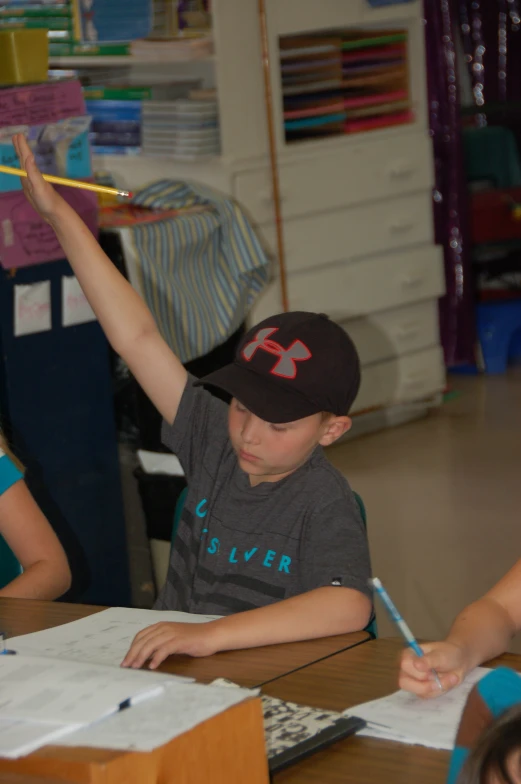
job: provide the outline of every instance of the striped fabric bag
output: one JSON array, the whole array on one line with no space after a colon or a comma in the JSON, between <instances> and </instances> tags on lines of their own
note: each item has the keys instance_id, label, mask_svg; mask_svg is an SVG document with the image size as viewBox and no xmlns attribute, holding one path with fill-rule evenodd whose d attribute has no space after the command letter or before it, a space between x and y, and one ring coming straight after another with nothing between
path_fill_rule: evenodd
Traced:
<instances>
[{"instance_id":1,"label":"striped fabric bag","mask_svg":"<svg viewBox=\"0 0 521 784\"><path fill-rule=\"evenodd\" d=\"M148 305L164 338L183 363L204 355L227 340L241 325L256 297L269 280L270 270L268 259L246 215L234 201L207 187L182 181L161 180L139 191L132 203L152 208L179 209L189 207L201 207L199 211L148 224L137 225L122 232L129 277Z\"/></svg>"}]
</instances>

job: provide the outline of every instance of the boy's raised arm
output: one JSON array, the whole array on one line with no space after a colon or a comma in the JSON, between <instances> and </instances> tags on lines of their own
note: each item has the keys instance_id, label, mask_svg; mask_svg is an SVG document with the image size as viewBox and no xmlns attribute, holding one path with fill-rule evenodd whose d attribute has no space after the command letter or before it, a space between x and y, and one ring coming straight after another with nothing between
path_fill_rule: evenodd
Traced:
<instances>
[{"instance_id":1,"label":"boy's raised arm","mask_svg":"<svg viewBox=\"0 0 521 784\"><path fill-rule=\"evenodd\" d=\"M150 312L141 298L114 266L78 215L40 174L26 140L22 134L17 134L13 140L22 168L28 172L28 179L22 178L24 192L32 205L53 228L84 292L114 350L125 360L136 379L164 418L170 423L174 421L187 378L185 369L161 336Z\"/></svg>"}]
</instances>

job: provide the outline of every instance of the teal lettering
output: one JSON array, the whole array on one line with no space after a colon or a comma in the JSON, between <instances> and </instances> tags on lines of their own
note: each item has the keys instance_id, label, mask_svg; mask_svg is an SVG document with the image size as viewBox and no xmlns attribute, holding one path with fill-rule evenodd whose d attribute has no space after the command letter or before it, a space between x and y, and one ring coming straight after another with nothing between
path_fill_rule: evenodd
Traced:
<instances>
[{"instance_id":1,"label":"teal lettering","mask_svg":"<svg viewBox=\"0 0 521 784\"><path fill-rule=\"evenodd\" d=\"M244 554L244 558L247 563L259 548L255 547L250 550L245 552Z\"/></svg>"},{"instance_id":2,"label":"teal lettering","mask_svg":"<svg viewBox=\"0 0 521 784\"><path fill-rule=\"evenodd\" d=\"M236 557L235 556L237 551L237 547L233 547L230 554L229 558L229 562L232 563L236 563L238 562Z\"/></svg>"},{"instance_id":3,"label":"teal lettering","mask_svg":"<svg viewBox=\"0 0 521 784\"><path fill-rule=\"evenodd\" d=\"M278 571L283 571L288 574L290 573L289 567L291 563L291 559L289 556L283 555L280 560Z\"/></svg>"},{"instance_id":4,"label":"teal lettering","mask_svg":"<svg viewBox=\"0 0 521 784\"><path fill-rule=\"evenodd\" d=\"M273 560L276 555L276 551L270 550L268 550L265 557L263 564L264 567L270 568Z\"/></svg>"},{"instance_id":5,"label":"teal lettering","mask_svg":"<svg viewBox=\"0 0 521 784\"><path fill-rule=\"evenodd\" d=\"M220 543L218 538L212 538L210 544L211 545L207 548L207 552L210 554L214 554L218 552L219 551Z\"/></svg>"},{"instance_id":6,"label":"teal lettering","mask_svg":"<svg viewBox=\"0 0 521 784\"><path fill-rule=\"evenodd\" d=\"M207 513L207 512L206 508L203 512L203 508L207 503L207 499L202 499L197 506L195 511L197 516L200 518L204 518Z\"/></svg>"}]
</instances>

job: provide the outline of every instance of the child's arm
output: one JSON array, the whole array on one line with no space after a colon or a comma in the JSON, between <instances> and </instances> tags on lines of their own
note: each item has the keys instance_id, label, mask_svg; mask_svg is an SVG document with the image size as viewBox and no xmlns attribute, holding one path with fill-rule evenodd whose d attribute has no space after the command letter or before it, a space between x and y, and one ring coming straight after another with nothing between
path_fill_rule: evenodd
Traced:
<instances>
[{"instance_id":1,"label":"child's arm","mask_svg":"<svg viewBox=\"0 0 521 784\"><path fill-rule=\"evenodd\" d=\"M0 591L0 597L52 600L62 595L70 587L71 575L66 555L56 535L34 500L23 480L19 480L0 495L0 534L3 536L23 568L24 572Z\"/></svg>"},{"instance_id":2,"label":"child's arm","mask_svg":"<svg viewBox=\"0 0 521 784\"><path fill-rule=\"evenodd\" d=\"M122 664L127 667L140 668L150 659L150 668L154 669L168 656L175 653L196 656L207 656L219 651L253 647L318 638L351 632L363 629L369 620L371 612L371 600L360 592L350 588L327 586L261 608L239 613L209 623L191 624L165 622L149 627L138 634Z\"/></svg>"},{"instance_id":3,"label":"child's arm","mask_svg":"<svg viewBox=\"0 0 521 784\"><path fill-rule=\"evenodd\" d=\"M170 423L174 420L187 377L186 371L161 336L151 314L143 301L108 258L78 215L42 177L38 170L25 138L21 133L12 138L22 166L28 173L28 179L22 179L23 190L31 204L53 228L89 302L114 350L123 357L135 377L166 421Z\"/></svg>"},{"instance_id":4,"label":"child's arm","mask_svg":"<svg viewBox=\"0 0 521 784\"><path fill-rule=\"evenodd\" d=\"M445 641L421 646L427 655L420 659L407 651L403 654L399 681L400 687L424 697L438 696L440 692L433 680L431 668L435 668L446 690L459 684L468 672L483 662L502 654L507 648L513 635L521 628L521 560L519 560L509 572L483 597L463 610L456 619Z\"/></svg>"}]
</instances>

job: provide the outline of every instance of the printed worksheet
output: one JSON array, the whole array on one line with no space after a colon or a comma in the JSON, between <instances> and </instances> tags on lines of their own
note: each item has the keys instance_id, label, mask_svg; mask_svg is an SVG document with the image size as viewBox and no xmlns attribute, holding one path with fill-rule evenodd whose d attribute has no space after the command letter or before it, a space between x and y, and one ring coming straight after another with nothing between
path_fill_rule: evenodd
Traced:
<instances>
[{"instance_id":1,"label":"printed worksheet","mask_svg":"<svg viewBox=\"0 0 521 784\"><path fill-rule=\"evenodd\" d=\"M217 686L178 682L166 684L164 692L159 697L139 704L79 731L58 740L57 745L82 746L137 751L151 751L232 706L252 696L254 692L243 688L227 689Z\"/></svg>"},{"instance_id":2,"label":"printed worksheet","mask_svg":"<svg viewBox=\"0 0 521 784\"><path fill-rule=\"evenodd\" d=\"M7 719L14 719L81 726L91 723L138 701L160 695L163 691L163 685L177 677L146 671L128 670L37 656L0 656L0 717Z\"/></svg>"},{"instance_id":3,"label":"printed worksheet","mask_svg":"<svg viewBox=\"0 0 521 784\"><path fill-rule=\"evenodd\" d=\"M127 653L136 634L148 626L161 622L201 623L216 620L219 616L200 615L171 611L157 611L114 607L72 622L42 631L8 639L8 648L27 655L50 657L85 663L119 666Z\"/></svg>"},{"instance_id":4,"label":"printed worksheet","mask_svg":"<svg viewBox=\"0 0 521 784\"><path fill-rule=\"evenodd\" d=\"M475 668L461 685L441 696L430 700L423 700L408 692L400 690L384 698L365 703L344 711L345 715L359 717L366 720L367 726L358 734L406 743L447 750L453 749L461 716L468 696L474 685L491 670L485 668Z\"/></svg>"},{"instance_id":5,"label":"printed worksheet","mask_svg":"<svg viewBox=\"0 0 521 784\"><path fill-rule=\"evenodd\" d=\"M55 742L59 738L75 730L74 726L58 724L33 722L0 718L0 757L14 759L28 754L44 745Z\"/></svg>"}]
</instances>

